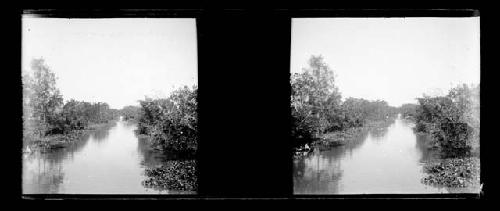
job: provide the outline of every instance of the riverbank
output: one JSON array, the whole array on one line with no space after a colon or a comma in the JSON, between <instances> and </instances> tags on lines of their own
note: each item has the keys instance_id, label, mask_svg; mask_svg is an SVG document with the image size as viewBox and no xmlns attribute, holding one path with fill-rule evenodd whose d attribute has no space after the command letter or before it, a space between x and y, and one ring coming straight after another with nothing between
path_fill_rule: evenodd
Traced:
<instances>
[{"instance_id":1,"label":"riverbank","mask_svg":"<svg viewBox=\"0 0 500 211\"><path fill-rule=\"evenodd\" d=\"M170 160L163 164L162 166L148 169L146 169L145 173L148 178L141 183L146 187L152 188L156 190L185 191L196 191L197 189L196 160Z\"/></svg>"},{"instance_id":2,"label":"riverbank","mask_svg":"<svg viewBox=\"0 0 500 211\"><path fill-rule=\"evenodd\" d=\"M70 144L80 139L87 134L93 131L97 130L106 129L116 125L117 120L113 120L106 123L91 124L87 128L80 130L73 130L66 134L58 134L50 135L42 137L38 137L32 136L24 137L24 139L28 141L27 147L22 152L28 153L38 151L45 151L54 149L67 147Z\"/></svg>"},{"instance_id":3,"label":"riverbank","mask_svg":"<svg viewBox=\"0 0 500 211\"><path fill-rule=\"evenodd\" d=\"M424 163L423 170L426 176L420 180L424 184L437 187L442 187L456 189L462 189L466 188L472 190L476 190L480 191L481 187L480 180L480 166L479 135L473 135L468 142L473 143L471 148L462 150L456 149L449 149L447 150L441 147L439 141L433 139L431 133L417 130L416 124L412 129L416 135L422 135L429 136L430 140L424 146L429 149L439 150L441 153L441 158ZM415 119L411 118L406 119L415 123Z\"/></svg>"},{"instance_id":4,"label":"riverbank","mask_svg":"<svg viewBox=\"0 0 500 211\"><path fill-rule=\"evenodd\" d=\"M312 141L310 146L308 145L295 149L294 154L295 158L305 156L317 149L321 151L327 150L333 147L344 145L354 140L356 140L367 133L368 131L381 130L393 124L396 118L394 117L383 120L376 120L368 121L362 126L358 127L354 127L348 128L344 130L336 131L319 135L317 138Z\"/></svg>"},{"instance_id":5,"label":"riverbank","mask_svg":"<svg viewBox=\"0 0 500 211\"><path fill-rule=\"evenodd\" d=\"M384 120L370 121L366 122L363 126L359 127L355 127L349 128L345 130L339 131L335 131L330 133L326 133L320 136L318 140L316 140L311 144L315 147L321 148L320 150L324 149L328 149L332 147L343 145L362 136L365 133L371 130L376 130L385 128L394 123L395 118L391 118Z\"/></svg>"},{"instance_id":6,"label":"riverbank","mask_svg":"<svg viewBox=\"0 0 500 211\"><path fill-rule=\"evenodd\" d=\"M460 188L471 187L475 188L480 189L480 161L479 157L467 157L465 158L455 158L445 159L440 161L427 163L424 167L424 172L428 175L422 179L422 183L435 186L442 187Z\"/></svg>"}]
</instances>

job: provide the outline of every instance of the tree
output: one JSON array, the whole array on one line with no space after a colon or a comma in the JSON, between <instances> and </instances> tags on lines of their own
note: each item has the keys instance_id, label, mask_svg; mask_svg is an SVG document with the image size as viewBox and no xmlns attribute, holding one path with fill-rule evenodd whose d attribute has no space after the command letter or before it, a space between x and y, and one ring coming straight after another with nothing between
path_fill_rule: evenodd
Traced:
<instances>
[{"instance_id":1,"label":"tree","mask_svg":"<svg viewBox=\"0 0 500 211\"><path fill-rule=\"evenodd\" d=\"M291 81L292 91L291 95L292 117L292 135L296 140L306 140L316 136L329 128L332 123L338 119L335 115L338 115L339 109L341 102L341 96L337 88L334 83L334 74L330 67L323 61L323 56L312 56L309 60L309 67L303 69L303 73L296 73L292 76ZM303 144L301 141L297 145Z\"/></svg>"},{"instance_id":2,"label":"tree","mask_svg":"<svg viewBox=\"0 0 500 211\"><path fill-rule=\"evenodd\" d=\"M43 135L51 129L51 123L56 117L56 113L63 103L63 98L56 86L56 76L45 63L44 59L40 58L41 59L34 59L31 64L31 67L34 72L32 77L28 84L30 92L29 106L32 110L32 114L36 122L40 134Z\"/></svg>"},{"instance_id":3,"label":"tree","mask_svg":"<svg viewBox=\"0 0 500 211\"><path fill-rule=\"evenodd\" d=\"M418 105L417 104L407 103L402 105L399 108L399 110L403 118L407 118L414 119L416 115L416 111L418 107Z\"/></svg>"},{"instance_id":4,"label":"tree","mask_svg":"<svg viewBox=\"0 0 500 211\"><path fill-rule=\"evenodd\" d=\"M447 95L434 97L425 96L418 99L419 103L416 113L416 130L418 131L430 133L438 145L444 152L463 152L468 153L471 148L478 146L479 138L479 87L469 87L464 84L451 89Z\"/></svg>"},{"instance_id":5,"label":"tree","mask_svg":"<svg viewBox=\"0 0 500 211\"><path fill-rule=\"evenodd\" d=\"M141 107L135 106L129 105L131 106L126 106L122 108L119 112L123 117L124 120L138 120L140 113Z\"/></svg>"},{"instance_id":6,"label":"tree","mask_svg":"<svg viewBox=\"0 0 500 211\"><path fill-rule=\"evenodd\" d=\"M146 134L150 136L153 144L159 148L169 151L176 152L183 154L193 154L197 149L197 142L198 138L197 133L198 129L197 120L197 88L195 85L191 90L187 86L174 91L168 98L156 99L147 98L143 101L140 101L141 107L140 115L138 125L138 132L141 134Z\"/></svg>"}]
</instances>

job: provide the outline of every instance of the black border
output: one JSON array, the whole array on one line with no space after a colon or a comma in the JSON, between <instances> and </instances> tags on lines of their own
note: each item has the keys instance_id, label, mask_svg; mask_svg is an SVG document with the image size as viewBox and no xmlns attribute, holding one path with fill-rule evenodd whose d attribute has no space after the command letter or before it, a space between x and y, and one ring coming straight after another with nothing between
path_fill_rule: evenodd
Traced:
<instances>
[{"instance_id":1,"label":"black border","mask_svg":"<svg viewBox=\"0 0 500 211\"><path fill-rule=\"evenodd\" d=\"M486 57L485 34L487 23L484 18L485 10L473 9L284 9L233 9L229 10L217 9L158 9L148 10L126 9L73 9L69 10L51 9L18 10L13 13L14 26L20 34L21 30L20 14L35 14L39 17L78 18L141 18L145 17L164 18L196 18L198 45L198 66L200 145L197 161L200 171L198 195L105 195L55 194L31 194L22 196L23 199L212 199L293 199L301 200L324 199L484 199L488 186L484 185L482 194L410 194L336 195L293 195L291 148L287 143L289 127L288 115L283 115L289 111L289 79L291 22L291 18L338 17L470 17L481 16L481 109L484 113L488 79L485 75ZM262 164L262 170L243 167L225 167L218 164L230 150L234 150L234 140L213 132L218 129L217 124L234 124L225 122L229 118L234 118L236 112L250 112L234 122L250 127L263 119L253 116L260 112L267 114L277 114L276 118L269 119L262 130L272 138L281 139L281 142L267 145L268 149L254 151L265 142L250 143L242 146L250 148L228 154L234 157L225 159L235 163L252 164L253 160L242 156L255 154L262 157L256 159L256 166ZM483 142L481 160L481 181L488 185L485 167L489 143ZM225 107L216 101L225 98L214 95L223 92L236 102L233 108ZM17 99L21 99L20 77L13 71L12 76L17 80L9 80L13 85L5 88L10 91L12 86L19 87L15 95ZM273 180L252 182L253 177L266 174L266 172L274 172ZM254 98L264 99L271 105L269 110L262 106L262 100L250 101L243 96L232 96L242 93ZM14 51L21 56L20 35L16 33L12 38L17 41ZM263 75L253 75L243 74L260 66L265 70L255 72ZM222 184L225 179L218 176L231 173L234 177L226 177L234 183ZM11 106L22 115L20 100ZM22 131L19 115L14 117L17 123L18 131ZM20 178L15 178L19 183L16 193L21 197ZM214 115L213 111L220 112L228 110L229 114ZM279 122L283 125L276 125L278 133L269 130ZM20 176L22 162L18 160L17 167ZM263 163L269 159L275 159L273 165ZM491 117L483 115L483 127L484 121L489 122ZM263 62L259 65L244 65L252 62ZM13 65L13 69L20 69L20 62ZM16 134L14 140L20 140L22 135ZM234 185L250 182L238 188ZM261 88L248 88L258 84ZM20 144L16 142L14 147L21 148ZM229 66L221 66L220 62L224 62ZM216 145L207 145L209 140ZM248 138L259 138L255 134ZM483 135L489 130L483 128ZM233 137L239 134L229 132ZM272 167L280 163L282 167ZM228 128L238 129L235 125ZM19 156L18 151L12 157ZM224 61L228 58L235 61ZM214 172L213 167L220 172ZM234 170L240 171L235 175ZM261 77L272 78L266 80ZM262 30L269 32L265 34Z\"/></svg>"}]
</instances>

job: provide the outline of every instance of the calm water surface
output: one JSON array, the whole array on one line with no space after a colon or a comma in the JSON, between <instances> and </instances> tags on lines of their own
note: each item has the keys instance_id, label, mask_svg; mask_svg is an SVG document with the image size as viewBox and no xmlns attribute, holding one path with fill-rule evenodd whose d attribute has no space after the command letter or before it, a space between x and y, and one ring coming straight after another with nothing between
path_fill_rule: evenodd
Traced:
<instances>
[{"instance_id":1,"label":"calm water surface","mask_svg":"<svg viewBox=\"0 0 500 211\"><path fill-rule=\"evenodd\" d=\"M138 139L134 132L137 125L123 121L118 121L114 126L105 129L94 131L68 147L51 151L47 153L23 154L23 184L22 189L25 194L35 193L50 194L54 193L71 194L166 194L171 193L180 194L188 192L175 192L161 191L145 188L140 182L147 178L144 174L146 167L152 167L160 165L167 157L149 148L145 140Z\"/></svg>"},{"instance_id":2,"label":"calm water surface","mask_svg":"<svg viewBox=\"0 0 500 211\"><path fill-rule=\"evenodd\" d=\"M310 156L294 160L294 193L299 194L370 194L385 193L389 194L400 193L436 193L463 192L460 190L453 190L425 185L420 182L424 175L422 166L426 160L439 159L438 151L426 149L425 144L430 140L425 136L418 136L413 133L411 123L398 117L389 127L376 129L362 134L354 141L348 144L325 151L315 150Z\"/></svg>"}]
</instances>

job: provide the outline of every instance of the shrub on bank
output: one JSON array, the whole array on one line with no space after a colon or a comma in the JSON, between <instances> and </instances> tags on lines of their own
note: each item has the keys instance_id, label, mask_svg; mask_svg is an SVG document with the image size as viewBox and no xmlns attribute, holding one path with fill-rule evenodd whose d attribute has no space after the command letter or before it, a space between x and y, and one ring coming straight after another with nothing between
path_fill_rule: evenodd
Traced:
<instances>
[{"instance_id":1,"label":"shrub on bank","mask_svg":"<svg viewBox=\"0 0 500 211\"><path fill-rule=\"evenodd\" d=\"M425 132L431 134L433 139L444 152L455 154L458 152L468 153L473 146L478 143L479 127L479 87L469 87L466 85L462 85L450 90L449 95L434 97L425 96L422 98L418 98L419 104L416 110L415 117L416 123L415 130L418 132Z\"/></svg>"},{"instance_id":2,"label":"shrub on bank","mask_svg":"<svg viewBox=\"0 0 500 211\"><path fill-rule=\"evenodd\" d=\"M141 109L138 125L138 133L149 135L154 146L163 150L181 153L194 153L197 149L198 132L197 119L197 87L189 88L186 86L175 91L167 99L153 99L147 98L143 101L140 101Z\"/></svg>"},{"instance_id":3,"label":"shrub on bank","mask_svg":"<svg viewBox=\"0 0 500 211\"><path fill-rule=\"evenodd\" d=\"M398 112L397 108L388 105L387 102L381 100L369 101L364 99L348 98L343 102L340 93L334 82L334 73L323 60L322 56L312 56L309 60L309 68L305 68L302 73L296 73L291 76L291 133L294 147L299 148L304 145L310 143L325 133L346 130L349 128L362 126L368 121L372 121L385 120L396 115Z\"/></svg>"},{"instance_id":4,"label":"shrub on bank","mask_svg":"<svg viewBox=\"0 0 500 211\"><path fill-rule=\"evenodd\" d=\"M141 183L146 187L148 187L160 190L192 191L197 191L196 161L192 160L176 161L172 160L165 163L165 164L159 167L154 168L145 170L145 173L148 178Z\"/></svg>"},{"instance_id":5,"label":"shrub on bank","mask_svg":"<svg viewBox=\"0 0 500 211\"><path fill-rule=\"evenodd\" d=\"M422 179L422 183L436 186L457 187L479 186L480 163L478 158L455 158L453 159L447 159L441 162L437 163L432 163L424 165L424 171L427 175Z\"/></svg>"},{"instance_id":6,"label":"shrub on bank","mask_svg":"<svg viewBox=\"0 0 500 211\"><path fill-rule=\"evenodd\" d=\"M139 119L140 115L141 107L137 106L126 106L119 111L121 116L123 116L123 120L127 121L131 120L135 120L136 121Z\"/></svg>"},{"instance_id":7,"label":"shrub on bank","mask_svg":"<svg viewBox=\"0 0 500 211\"><path fill-rule=\"evenodd\" d=\"M109 104L100 102L96 103L92 103L81 101L70 100L65 103L56 84L57 77L45 63L44 59L33 59L31 68L34 72L23 74L22 80L23 86L23 145L28 145L35 141L44 140L55 140L47 136L64 135L68 137L73 137L73 131L85 129L91 124L97 124L106 123L111 120L116 118L118 114L117 110L109 108Z\"/></svg>"}]
</instances>

